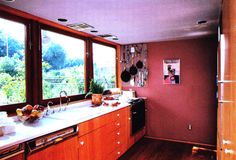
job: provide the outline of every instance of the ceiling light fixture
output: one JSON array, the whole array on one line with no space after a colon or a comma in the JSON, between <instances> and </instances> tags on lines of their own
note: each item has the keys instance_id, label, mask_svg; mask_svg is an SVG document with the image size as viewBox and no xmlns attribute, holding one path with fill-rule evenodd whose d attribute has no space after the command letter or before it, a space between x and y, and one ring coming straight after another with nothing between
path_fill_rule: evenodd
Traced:
<instances>
[{"instance_id":1,"label":"ceiling light fixture","mask_svg":"<svg viewBox=\"0 0 236 160\"><path fill-rule=\"evenodd\" d=\"M206 24L208 22L205 20L201 20L196 22L198 23L196 24Z\"/></svg>"},{"instance_id":2,"label":"ceiling light fixture","mask_svg":"<svg viewBox=\"0 0 236 160\"><path fill-rule=\"evenodd\" d=\"M81 31L88 30L93 30L94 28L94 27L86 23L76 23L72 24L68 24L67 26L73 29Z\"/></svg>"},{"instance_id":3,"label":"ceiling light fixture","mask_svg":"<svg viewBox=\"0 0 236 160\"><path fill-rule=\"evenodd\" d=\"M99 32L96 30L91 30L90 32L95 33Z\"/></svg>"},{"instance_id":4,"label":"ceiling light fixture","mask_svg":"<svg viewBox=\"0 0 236 160\"><path fill-rule=\"evenodd\" d=\"M118 38L116 37L114 38L111 39L113 40L118 40Z\"/></svg>"},{"instance_id":5,"label":"ceiling light fixture","mask_svg":"<svg viewBox=\"0 0 236 160\"><path fill-rule=\"evenodd\" d=\"M58 18L57 20L60 22L67 22L68 20L64 18Z\"/></svg>"}]
</instances>

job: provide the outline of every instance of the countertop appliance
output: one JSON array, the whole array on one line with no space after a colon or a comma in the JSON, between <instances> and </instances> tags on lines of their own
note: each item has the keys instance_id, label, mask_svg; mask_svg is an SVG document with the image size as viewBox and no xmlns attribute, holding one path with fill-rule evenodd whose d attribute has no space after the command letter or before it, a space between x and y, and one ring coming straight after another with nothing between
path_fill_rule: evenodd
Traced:
<instances>
[{"instance_id":1,"label":"countertop appliance","mask_svg":"<svg viewBox=\"0 0 236 160\"><path fill-rule=\"evenodd\" d=\"M65 160L69 156L65 154L68 152L72 153L71 148L76 148L77 146L75 142L74 144L74 139L75 139L78 133L78 128L76 124L75 126L69 127L53 133L39 137L30 141L26 142L26 150L27 160L37 160L46 158L42 156L47 155L47 160L53 160L58 158L59 156L61 160ZM71 146L66 146L65 144L69 145ZM74 157L78 155L75 153L76 154Z\"/></svg>"},{"instance_id":2,"label":"countertop appliance","mask_svg":"<svg viewBox=\"0 0 236 160\"><path fill-rule=\"evenodd\" d=\"M136 133L138 131L142 129L145 125L145 103L144 99L134 99L136 100L132 100L129 102L131 105L131 117L132 135Z\"/></svg>"}]
</instances>

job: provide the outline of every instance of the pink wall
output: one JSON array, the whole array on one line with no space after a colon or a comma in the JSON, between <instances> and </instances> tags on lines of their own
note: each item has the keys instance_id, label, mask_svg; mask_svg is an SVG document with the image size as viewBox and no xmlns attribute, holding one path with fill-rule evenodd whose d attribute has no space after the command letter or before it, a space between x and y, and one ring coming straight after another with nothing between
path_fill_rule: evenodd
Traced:
<instances>
[{"instance_id":1,"label":"pink wall","mask_svg":"<svg viewBox=\"0 0 236 160\"><path fill-rule=\"evenodd\" d=\"M163 138L186 141L216 145L216 110L217 112L216 95L216 54L217 40L214 38L205 38L199 39L163 42L148 43L148 57L149 77L147 85L143 88L134 87L133 90L136 90L138 96L145 96L148 98L147 129L147 135L152 137ZM170 58L180 58L181 68L180 85L163 85L162 76L163 78L162 67L163 59L167 59ZM190 132L187 128L187 124L192 124L192 129ZM131 89L126 85L123 90Z\"/></svg>"}]
</instances>

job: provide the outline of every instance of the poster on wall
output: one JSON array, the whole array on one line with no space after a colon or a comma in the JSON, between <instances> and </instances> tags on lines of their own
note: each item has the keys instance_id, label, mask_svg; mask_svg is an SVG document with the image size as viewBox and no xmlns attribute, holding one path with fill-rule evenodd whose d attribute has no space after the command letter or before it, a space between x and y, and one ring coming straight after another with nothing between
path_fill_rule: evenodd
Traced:
<instances>
[{"instance_id":1,"label":"poster on wall","mask_svg":"<svg viewBox=\"0 0 236 160\"><path fill-rule=\"evenodd\" d=\"M165 59L167 60L163 60L163 83L166 84L179 84L180 82L180 59Z\"/></svg>"}]
</instances>

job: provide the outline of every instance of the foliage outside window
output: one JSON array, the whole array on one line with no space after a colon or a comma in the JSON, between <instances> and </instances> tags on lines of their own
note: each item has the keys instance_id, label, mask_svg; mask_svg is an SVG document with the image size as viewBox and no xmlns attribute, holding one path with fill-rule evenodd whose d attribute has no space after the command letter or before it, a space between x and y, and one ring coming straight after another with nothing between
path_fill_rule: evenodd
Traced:
<instances>
[{"instance_id":1,"label":"foliage outside window","mask_svg":"<svg viewBox=\"0 0 236 160\"><path fill-rule=\"evenodd\" d=\"M70 95L76 95L84 93L84 60L85 42L82 40L64 35L49 31L45 30L41 30L42 48L42 76L43 80L42 84L43 94L43 99L47 99L54 98L59 96L60 91L64 90Z\"/></svg>"},{"instance_id":2,"label":"foliage outside window","mask_svg":"<svg viewBox=\"0 0 236 160\"><path fill-rule=\"evenodd\" d=\"M94 76L94 80L99 82L102 83L105 88L106 89L111 88L115 88L116 86L116 49L112 47L110 47L103 45L95 43L93 43L93 64Z\"/></svg>"},{"instance_id":3,"label":"foliage outside window","mask_svg":"<svg viewBox=\"0 0 236 160\"><path fill-rule=\"evenodd\" d=\"M25 49L26 29L25 25L17 22L11 21L1 18L0 19L0 78L0 105L5 105L26 102L26 90L25 69Z\"/></svg>"}]
</instances>

